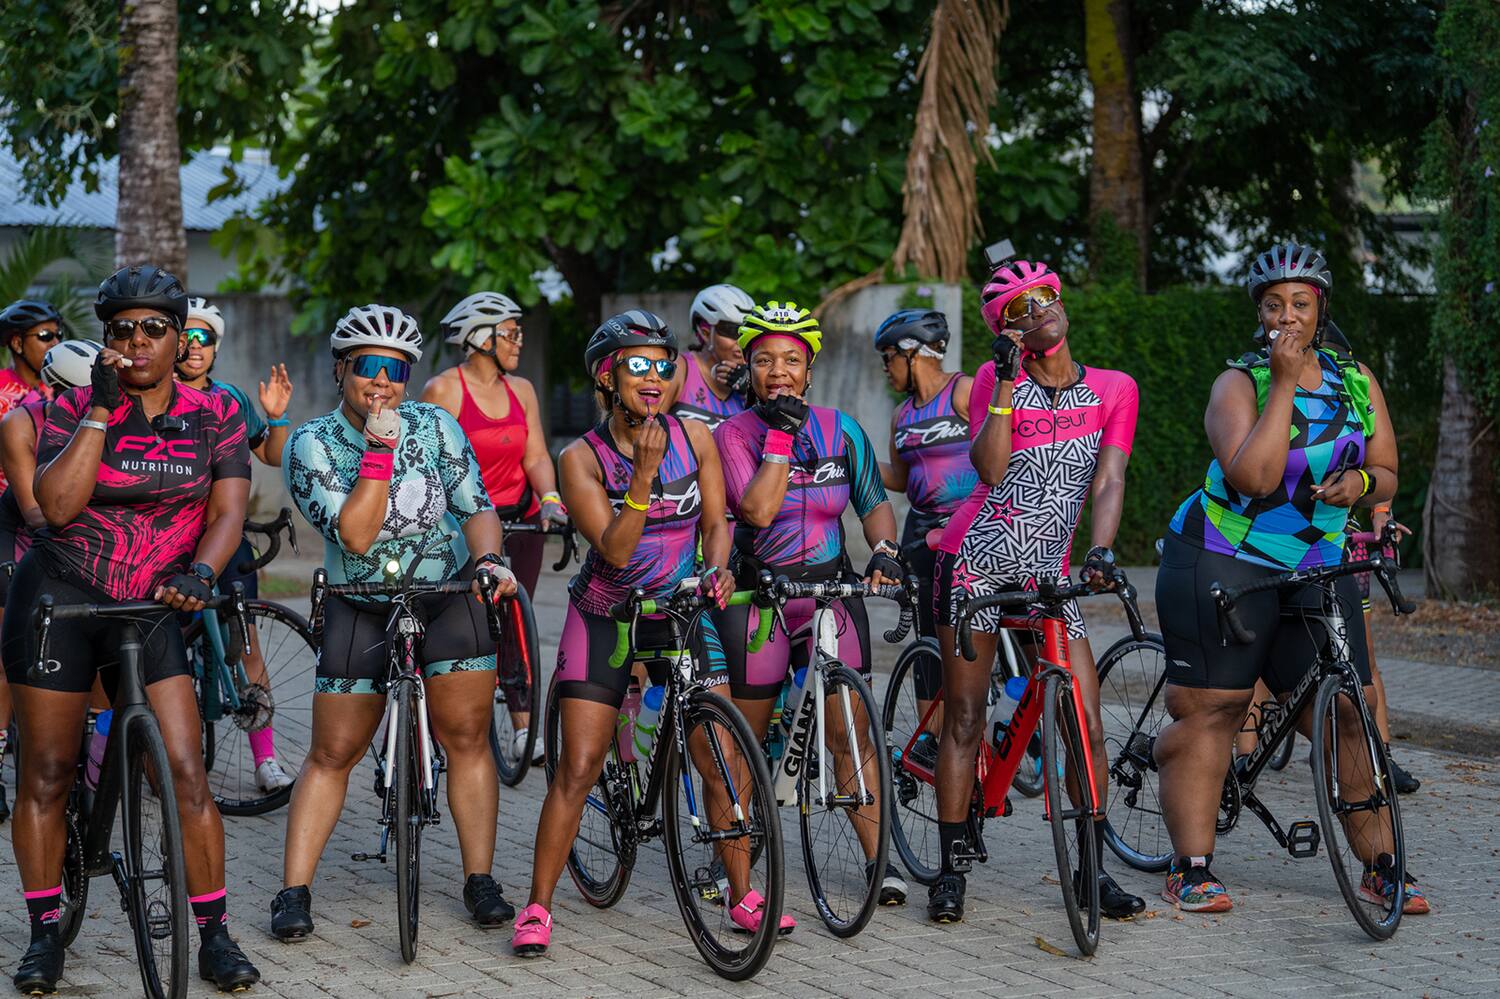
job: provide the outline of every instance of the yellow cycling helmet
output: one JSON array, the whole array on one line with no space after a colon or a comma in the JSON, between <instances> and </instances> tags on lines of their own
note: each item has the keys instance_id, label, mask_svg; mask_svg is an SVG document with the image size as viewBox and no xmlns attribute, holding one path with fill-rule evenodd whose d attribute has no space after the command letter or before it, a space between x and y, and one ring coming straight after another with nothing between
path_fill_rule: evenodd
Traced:
<instances>
[{"instance_id":1,"label":"yellow cycling helmet","mask_svg":"<svg viewBox=\"0 0 1500 999\"><path fill-rule=\"evenodd\" d=\"M763 336L772 335L784 335L794 337L802 341L809 349L809 360L815 358L821 349L822 336L818 320L806 309L801 308L794 302L781 303L771 301L763 305L756 305L746 317L739 329L738 343L741 349L748 354L751 344Z\"/></svg>"}]
</instances>

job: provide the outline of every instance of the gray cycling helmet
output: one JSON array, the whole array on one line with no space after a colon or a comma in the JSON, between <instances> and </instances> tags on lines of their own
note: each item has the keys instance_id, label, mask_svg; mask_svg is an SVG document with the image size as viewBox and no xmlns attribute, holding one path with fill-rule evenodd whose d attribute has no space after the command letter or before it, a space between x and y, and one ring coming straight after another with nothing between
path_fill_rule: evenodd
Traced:
<instances>
[{"instance_id":1,"label":"gray cycling helmet","mask_svg":"<svg viewBox=\"0 0 1500 999\"><path fill-rule=\"evenodd\" d=\"M874 344L877 351L889 348L910 349L901 347L902 341L911 341L934 348L940 351L944 349L950 337L946 314L936 310L914 309L902 309L887 317L879 326L874 335Z\"/></svg>"},{"instance_id":2,"label":"gray cycling helmet","mask_svg":"<svg viewBox=\"0 0 1500 999\"><path fill-rule=\"evenodd\" d=\"M645 310L634 309L615 315L605 320L595 331L585 348L585 362L589 377L596 378L600 362L622 349L633 347L662 347L667 349L670 358L675 360L679 352L676 336L662 317Z\"/></svg>"},{"instance_id":3,"label":"gray cycling helmet","mask_svg":"<svg viewBox=\"0 0 1500 999\"><path fill-rule=\"evenodd\" d=\"M1327 262L1320 252L1309 246L1290 242L1270 248L1257 256L1248 273L1247 285L1250 296L1254 302L1259 303L1264 291L1273 284L1291 281L1309 284L1321 289L1325 296L1331 292L1332 278Z\"/></svg>"}]
</instances>

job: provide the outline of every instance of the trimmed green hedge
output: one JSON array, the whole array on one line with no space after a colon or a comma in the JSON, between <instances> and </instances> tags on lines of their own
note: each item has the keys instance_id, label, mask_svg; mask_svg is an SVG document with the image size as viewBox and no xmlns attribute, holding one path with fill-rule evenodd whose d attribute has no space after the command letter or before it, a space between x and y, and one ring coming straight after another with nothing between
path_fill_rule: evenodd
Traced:
<instances>
[{"instance_id":1,"label":"trimmed green hedge","mask_svg":"<svg viewBox=\"0 0 1500 999\"><path fill-rule=\"evenodd\" d=\"M1141 403L1137 434L1128 474L1126 501L1116 549L1123 562L1141 564L1154 561L1154 546L1180 502L1200 485L1211 457L1203 429L1203 416L1212 383L1229 360L1249 349L1255 323L1253 309L1242 288L1176 287L1145 295L1128 286L1101 286L1066 289L1073 355L1084 364L1124 370L1138 382ZM1402 478L1395 511L1414 530L1418 527L1434 452L1440 394L1440 365L1431 348L1430 301L1364 295L1336 302L1334 315L1361 360L1369 365L1384 389L1401 448ZM964 309L964 364L971 373L988 358L991 338L979 314L977 293ZM1080 552L1087 549L1087 528L1080 530Z\"/></svg>"}]
</instances>

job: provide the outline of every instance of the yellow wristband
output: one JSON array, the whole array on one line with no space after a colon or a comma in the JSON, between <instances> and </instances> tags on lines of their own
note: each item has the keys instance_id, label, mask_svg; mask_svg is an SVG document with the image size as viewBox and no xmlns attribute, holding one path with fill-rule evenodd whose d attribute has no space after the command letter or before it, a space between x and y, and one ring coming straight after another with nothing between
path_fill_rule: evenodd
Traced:
<instances>
[{"instance_id":1,"label":"yellow wristband","mask_svg":"<svg viewBox=\"0 0 1500 999\"><path fill-rule=\"evenodd\" d=\"M647 512L649 509L649 503L645 504L638 504L633 500L627 491L623 498L626 505L631 509L642 512Z\"/></svg>"},{"instance_id":2,"label":"yellow wristband","mask_svg":"<svg viewBox=\"0 0 1500 999\"><path fill-rule=\"evenodd\" d=\"M1361 468L1356 470L1361 477L1363 486L1361 497L1369 494L1372 489L1372 483L1369 475Z\"/></svg>"},{"instance_id":3,"label":"yellow wristband","mask_svg":"<svg viewBox=\"0 0 1500 999\"><path fill-rule=\"evenodd\" d=\"M1013 407L997 407L989 404L988 409L989 413L1001 416L1008 416L1013 414Z\"/></svg>"}]
</instances>

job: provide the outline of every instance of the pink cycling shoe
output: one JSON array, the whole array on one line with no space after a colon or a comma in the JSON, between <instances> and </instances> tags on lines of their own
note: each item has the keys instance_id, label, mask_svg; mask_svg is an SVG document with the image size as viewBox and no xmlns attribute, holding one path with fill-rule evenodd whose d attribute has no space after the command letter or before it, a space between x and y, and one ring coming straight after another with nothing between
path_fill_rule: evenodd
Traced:
<instances>
[{"instance_id":1,"label":"pink cycling shoe","mask_svg":"<svg viewBox=\"0 0 1500 999\"><path fill-rule=\"evenodd\" d=\"M732 907L730 914L732 922L742 931L752 933L758 930L763 919L765 898L757 891L752 890L743 897L740 902ZM797 924L791 916L784 914L780 917L778 933L783 936L791 933Z\"/></svg>"},{"instance_id":2,"label":"pink cycling shoe","mask_svg":"<svg viewBox=\"0 0 1500 999\"><path fill-rule=\"evenodd\" d=\"M517 956L526 957L540 956L545 953L550 943L552 920L550 912L539 904L533 903L526 906L518 916L515 923L512 944L513 951Z\"/></svg>"}]
</instances>

